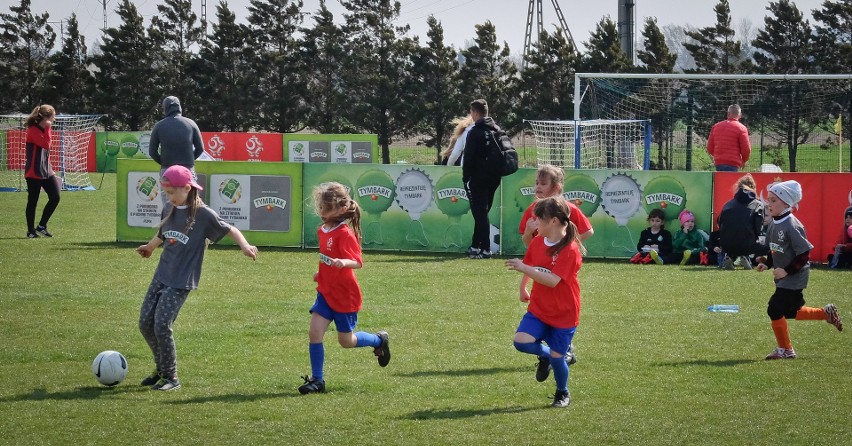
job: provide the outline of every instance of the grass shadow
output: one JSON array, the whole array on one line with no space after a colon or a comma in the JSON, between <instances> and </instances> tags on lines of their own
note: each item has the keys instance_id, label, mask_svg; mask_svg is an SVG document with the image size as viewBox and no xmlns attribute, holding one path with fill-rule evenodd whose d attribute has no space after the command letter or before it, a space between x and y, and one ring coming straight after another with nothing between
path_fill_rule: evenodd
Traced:
<instances>
[{"instance_id":1,"label":"grass shadow","mask_svg":"<svg viewBox=\"0 0 852 446\"><path fill-rule=\"evenodd\" d=\"M410 373L400 374L398 376L410 378L414 378L436 376L467 377L472 376L477 376L492 375L501 373L518 372L530 371L532 367L523 367L520 366L512 368L508 367L503 367L476 369L452 370L445 370L419 371Z\"/></svg>"},{"instance_id":2,"label":"grass shadow","mask_svg":"<svg viewBox=\"0 0 852 446\"><path fill-rule=\"evenodd\" d=\"M104 241L100 242L78 242L64 243L61 249L98 249L121 250L134 249L144 243L134 242L125 242Z\"/></svg>"},{"instance_id":3,"label":"grass shadow","mask_svg":"<svg viewBox=\"0 0 852 446\"><path fill-rule=\"evenodd\" d=\"M436 420L459 419L493 415L508 414L515 414L546 409L546 406L540 407L513 407L486 409L432 409L420 410L412 412L398 418L404 420Z\"/></svg>"},{"instance_id":4,"label":"grass shadow","mask_svg":"<svg viewBox=\"0 0 852 446\"><path fill-rule=\"evenodd\" d=\"M196 404L200 404L213 402L236 403L252 402L261 400L285 397L297 397L302 395L297 392L287 392L285 393L270 393L248 394L231 394L204 396L189 398L182 400L178 400L168 401L169 404L177 405Z\"/></svg>"},{"instance_id":5,"label":"grass shadow","mask_svg":"<svg viewBox=\"0 0 852 446\"><path fill-rule=\"evenodd\" d=\"M92 400L117 394L134 393L147 390L148 389L125 386L112 387L96 386L83 386L73 390L54 392L50 392L42 388L34 389L30 392L17 395L13 395L5 397L0 397L0 402L13 402L32 401L55 400Z\"/></svg>"},{"instance_id":6,"label":"grass shadow","mask_svg":"<svg viewBox=\"0 0 852 446\"><path fill-rule=\"evenodd\" d=\"M668 362L662 362L651 364L660 367L696 366L732 367L743 364L748 364L760 362L764 360L754 359L739 359L717 360L696 359L694 360L676 361Z\"/></svg>"}]
</instances>

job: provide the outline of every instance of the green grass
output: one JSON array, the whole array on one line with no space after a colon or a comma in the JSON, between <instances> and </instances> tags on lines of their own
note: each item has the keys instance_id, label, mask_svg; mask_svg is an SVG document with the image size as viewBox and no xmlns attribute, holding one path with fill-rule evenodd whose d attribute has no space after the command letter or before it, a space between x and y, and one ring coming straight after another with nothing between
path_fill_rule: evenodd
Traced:
<instances>
[{"instance_id":1,"label":"green grass","mask_svg":"<svg viewBox=\"0 0 852 446\"><path fill-rule=\"evenodd\" d=\"M136 326L139 307L157 262L134 254L135 244L115 244L115 177L108 174L100 191L65 193L51 225L54 239L24 240L24 193L3 193L0 209L0 340L0 444L336 444L359 445L388 444L845 444L852 433L852 337L822 322L790 322L791 334L799 359L777 363L761 360L775 346L764 306L773 289L768 273L719 271L713 268L640 266L589 260L581 271L583 309L576 341L579 362L571 370L572 405L566 409L548 408L554 381L534 381L535 359L513 350L511 339L525 307L517 300L518 274L505 270L500 259L472 261L453 255L365 253L365 267L357 273L366 297L358 328L370 331L388 329L394 358L386 369L379 368L369 349L342 350L331 332L326 338L328 394L299 396L300 375L309 373L307 346L308 309L314 298L315 251L263 248L256 263L244 258L236 247L212 247L207 255L200 289L192 293L175 326L182 389L169 393L152 392L136 384L153 369L147 348ZM852 325L852 273L816 269L805 295L813 306L835 302ZM91 375L90 364L97 353L108 348L123 352L131 367L126 381L115 388L100 387ZM712 303L740 303L740 314L711 314L705 308Z\"/></svg>"}]
</instances>

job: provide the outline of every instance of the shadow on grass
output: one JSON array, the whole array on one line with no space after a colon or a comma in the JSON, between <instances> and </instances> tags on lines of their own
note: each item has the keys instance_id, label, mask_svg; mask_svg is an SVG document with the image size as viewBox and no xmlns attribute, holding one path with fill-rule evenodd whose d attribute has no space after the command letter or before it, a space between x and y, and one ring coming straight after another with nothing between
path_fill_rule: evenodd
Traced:
<instances>
[{"instance_id":1,"label":"shadow on grass","mask_svg":"<svg viewBox=\"0 0 852 446\"><path fill-rule=\"evenodd\" d=\"M504 367L477 369L455 370L446 370L420 371L397 375L402 377L413 378L435 376L449 376L460 377L475 376L492 375L501 373L518 372L531 371L532 367L523 367L519 366L514 368Z\"/></svg>"},{"instance_id":2,"label":"shadow on grass","mask_svg":"<svg viewBox=\"0 0 852 446\"><path fill-rule=\"evenodd\" d=\"M200 404L213 402L234 403L252 402L260 400L287 397L296 397L302 395L296 392L288 392L286 393L271 393L249 394L231 394L204 396L178 400L168 401L169 404L177 405L196 404Z\"/></svg>"},{"instance_id":3,"label":"shadow on grass","mask_svg":"<svg viewBox=\"0 0 852 446\"><path fill-rule=\"evenodd\" d=\"M101 242L87 242L67 243L63 244L65 249L104 249L121 250L134 249L144 243L132 242L125 242L103 241Z\"/></svg>"},{"instance_id":4,"label":"shadow on grass","mask_svg":"<svg viewBox=\"0 0 852 446\"><path fill-rule=\"evenodd\" d=\"M86 386L71 390L55 392L49 392L44 389L34 389L30 392L12 396L0 397L0 402L42 401L43 400L91 400L118 394L133 393L149 390L145 388L141 388L125 386L112 387L94 386Z\"/></svg>"},{"instance_id":5,"label":"shadow on grass","mask_svg":"<svg viewBox=\"0 0 852 446\"><path fill-rule=\"evenodd\" d=\"M718 360L694 359L696 360L691 360L667 362L662 362L653 364L654 366L663 367L694 366L730 367L742 364L748 364L764 361L760 359L740 359Z\"/></svg>"},{"instance_id":6,"label":"shadow on grass","mask_svg":"<svg viewBox=\"0 0 852 446\"><path fill-rule=\"evenodd\" d=\"M409 420L457 419L493 415L522 413L526 412L542 410L547 406L539 407L515 407L484 409L429 409L416 411L400 417L398 419Z\"/></svg>"}]
</instances>

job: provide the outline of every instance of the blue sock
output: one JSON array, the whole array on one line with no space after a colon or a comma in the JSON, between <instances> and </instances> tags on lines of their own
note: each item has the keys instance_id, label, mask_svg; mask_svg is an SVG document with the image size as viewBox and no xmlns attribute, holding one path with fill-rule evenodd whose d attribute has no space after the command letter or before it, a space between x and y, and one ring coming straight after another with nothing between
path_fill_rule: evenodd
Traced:
<instances>
[{"instance_id":1,"label":"blue sock","mask_svg":"<svg viewBox=\"0 0 852 446\"><path fill-rule=\"evenodd\" d=\"M314 378L321 380L323 379L324 351L324 343L309 343L309 352L312 374Z\"/></svg>"},{"instance_id":2,"label":"blue sock","mask_svg":"<svg viewBox=\"0 0 852 446\"><path fill-rule=\"evenodd\" d=\"M540 357L543 356L550 356L550 348L546 346L539 342L524 343L520 343L515 340L514 345L517 350L522 352L532 354Z\"/></svg>"},{"instance_id":3,"label":"blue sock","mask_svg":"<svg viewBox=\"0 0 852 446\"><path fill-rule=\"evenodd\" d=\"M381 338L374 334L361 331L355 333L356 338L357 340L356 347L377 347L381 345Z\"/></svg>"},{"instance_id":4,"label":"blue sock","mask_svg":"<svg viewBox=\"0 0 852 446\"><path fill-rule=\"evenodd\" d=\"M550 362L552 369L557 391L567 391L567 384L569 373L569 368L563 357L553 358L555 357L550 357Z\"/></svg>"}]
</instances>

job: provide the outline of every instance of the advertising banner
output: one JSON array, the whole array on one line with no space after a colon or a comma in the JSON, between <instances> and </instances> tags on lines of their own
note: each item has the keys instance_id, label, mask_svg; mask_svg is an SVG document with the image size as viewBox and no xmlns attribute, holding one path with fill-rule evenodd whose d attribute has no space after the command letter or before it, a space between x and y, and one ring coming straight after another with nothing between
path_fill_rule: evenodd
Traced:
<instances>
[{"instance_id":1,"label":"advertising banner","mask_svg":"<svg viewBox=\"0 0 852 446\"><path fill-rule=\"evenodd\" d=\"M150 137L150 132L113 132L96 132L95 139L95 156L97 172L117 172L117 159L151 159L148 154Z\"/></svg>"},{"instance_id":2,"label":"advertising banner","mask_svg":"<svg viewBox=\"0 0 852 446\"><path fill-rule=\"evenodd\" d=\"M279 162L283 160L282 147L282 134L276 133L215 132L202 132L205 150L213 159L222 161Z\"/></svg>"},{"instance_id":3,"label":"advertising banner","mask_svg":"<svg viewBox=\"0 0 852 446\"><path fill-rule=\"evenodd\" d=\"M318 240L316 230L322 222L313 210L312 187L327 182L338 182L344 185L361 208L362 245L364 249L376 250L450 252L463 252L469 247L473 230L473 221L468 200L463 188L461 170L457 167L400 165L336 165L328 163L306 164L303 169L306 187L305 194L306 211L304 215L305 247L317 248ZM499 252L500 201L499 190L490 216L492 224L491 230L492 252Z\"/></svg>"},{"instance_id":4,"label":"advertising banner","mask_svg":"<svg viewBox=\"0 0 852 446\"><path fill-rule=\"evenodd\" d=\"M377 134L283 134L284 161L307 163L322 163L345 164L378 163L380 159L378 152Z\"/></svg>"}]
</instances>

